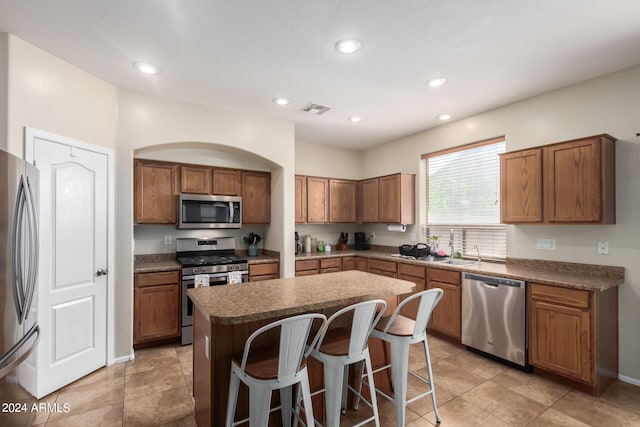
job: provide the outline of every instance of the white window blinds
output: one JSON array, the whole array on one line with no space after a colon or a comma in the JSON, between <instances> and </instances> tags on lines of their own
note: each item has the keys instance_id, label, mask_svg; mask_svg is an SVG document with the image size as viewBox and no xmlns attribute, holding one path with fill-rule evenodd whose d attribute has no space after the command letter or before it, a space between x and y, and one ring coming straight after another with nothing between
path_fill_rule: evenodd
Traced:
<instances>
[{"instance_id":1,"label":"white window blinds","mask_svg":"<svg viewBox=\"0 0 640 427\"><path fill-rule=\"evenodd\" d=\"M440 236L439 247L449 254L449 242L450 230L454 229L454 250L462 252L464 256L476 256L475 246L477 245L483 258L504 259L506 255L506 230L504 225L500 223L500 170L498 154L505 151L504 137L500 137L450 150L429 154L422 156L422 176L426 178L426 191L425 204L421 209L421 221L424 240L433 235Z\"/></svg>"}]
</instances>

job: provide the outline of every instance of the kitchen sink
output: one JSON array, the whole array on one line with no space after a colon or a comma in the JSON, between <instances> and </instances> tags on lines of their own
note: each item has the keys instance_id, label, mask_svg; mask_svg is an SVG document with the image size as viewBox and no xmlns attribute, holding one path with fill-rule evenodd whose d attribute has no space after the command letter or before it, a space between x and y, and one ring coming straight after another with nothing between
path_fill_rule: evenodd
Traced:
<instances>
[{"instance_id":1,"label":"kitchen sink","mask_svg":"<svg viewBox=\"0 0 640 427\"><path fill-rule=\"evenodd\" d=\"M471 260L455 259L446 259L444 260L435 260L434 262L438 263L454 265L465 266L479 264L479 263L480 262Z\"/></svg>"}]
</instances>

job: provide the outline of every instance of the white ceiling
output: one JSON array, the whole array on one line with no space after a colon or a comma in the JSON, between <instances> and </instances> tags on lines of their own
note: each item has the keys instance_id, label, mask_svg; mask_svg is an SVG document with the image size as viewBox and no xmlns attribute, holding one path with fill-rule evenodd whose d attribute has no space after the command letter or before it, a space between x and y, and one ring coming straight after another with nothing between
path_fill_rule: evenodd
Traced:
<instances>
[{"instance_id":1,"label":"white ceiling","mask_svg":"<svg viewBox=\"0 0 640 427\"><path fill-rule=\"evenodd\" d=\"M356 149L362 149L442 124L435 116L446 112L455 120L640 63L640 0L185 0L0 0L0 30L13 34L117 86L236 111L295 121L297 140ZM359 38L364 48L352 55L338 54L333 45L341 38ZM157 76L145 76L131 66L135 61L152 62L162 70ZM310 101L330 106L332 110L318 117L298 110ZM443 75L449 82L438 90L424 86L426 79ZM280 108L270 101L278 95L291 98L291 105ZM346 120L351 116L363 117L357 125Z\"/></svg>"}]
</instances>

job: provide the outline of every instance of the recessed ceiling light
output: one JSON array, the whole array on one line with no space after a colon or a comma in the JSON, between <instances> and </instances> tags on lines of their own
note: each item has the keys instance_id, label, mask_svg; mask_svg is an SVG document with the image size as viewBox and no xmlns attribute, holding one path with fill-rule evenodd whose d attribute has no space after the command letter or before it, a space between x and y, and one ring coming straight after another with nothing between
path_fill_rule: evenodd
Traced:
<instances>
[{"instance_id":1,"label":"recessed ceiling light","mask_svg":"<svg viewBox=\"0 0 640 427\"><path fill-rule=\"evenodd\" d=\"M272 102L280 106L284 106L289 104L290 103L290 99L289 98L281 97L277 97L273 99Z\"/></svg>"},{"instance_id":2,"label":"recessed ceiling light","mask_svg":"<svg viewBox=\"0 0 640 427\"><path fill-rule=\"evenodd\" d=\"M428 80L425 84L430 87L434 88L439 87L443 85L447 82L447 79L443 77L436 77Z\"/></svg>"},{"instance_id":3,"label":"recessed ceiling light","mask_svg":"<svg viewBox=\"0 0 640 427\"><path fill-rule=\"evenodd\" d=\"M159 68L151 64L137 62L133 64L136 69L146 74L158 74L159 72Z\"/></svg>"},{"instance_id":4,"label":"recessed ceiling light","mask_svg":"<svg viewBox=\"0 0 640 427\"><path fill-rule=\"evenodd\" d=\"M353 39L346 39L338 41L335 45L335 47L340 53L349 54L353 53L361 48L362 45L360 41Z\"/></svg>"},{"instance_id":5,"label":"recessed ceiling light","mask_svg":"<svg viewBox=\"0 0 640 427\"><path fill-rule=\"evenodd\" d=\"M349 117L348 121L356 123L361 121L361 117L357 116L352 116L354 117Z\"/></svg>"},{"instance_id":6,"label":"recessed ceiling light","mask_svg":"<svg viewBox=\"0 0 640 427\"><path fill-rule=\"evenodd\" d=\"M449 114L442 114L436 117L441 121L445 121L450 119L451 117L451 115Z\"/></svg>"}]
</instances>

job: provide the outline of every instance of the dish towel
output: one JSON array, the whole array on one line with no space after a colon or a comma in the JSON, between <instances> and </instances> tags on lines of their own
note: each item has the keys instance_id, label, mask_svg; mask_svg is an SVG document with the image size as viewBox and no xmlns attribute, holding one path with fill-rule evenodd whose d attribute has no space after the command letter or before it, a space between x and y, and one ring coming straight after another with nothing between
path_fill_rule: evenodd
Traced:
<instances>
[{"instance_id":1,"label":"dish towel","mask_svg":"<svg viewBox=\"0 0 640 427\"><path fill-rule=\"evenodd\" d=\"M242 283L242 273L239 271L233 271L228 273L228 284L238 284Z\"/></svg>"},{"instance_id":2,"label":"dish towel","mask_svg":"<svg viewBox=\"0 0 640 427\"><path fill-rule=\"evenodd\" d=\"M206 274L196 274L194 280L195 284L194 285L195 288L200 288L209 287L209 276Z\"/></svg>"}]
</instances>

